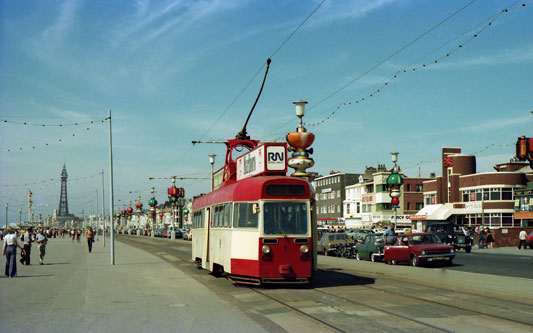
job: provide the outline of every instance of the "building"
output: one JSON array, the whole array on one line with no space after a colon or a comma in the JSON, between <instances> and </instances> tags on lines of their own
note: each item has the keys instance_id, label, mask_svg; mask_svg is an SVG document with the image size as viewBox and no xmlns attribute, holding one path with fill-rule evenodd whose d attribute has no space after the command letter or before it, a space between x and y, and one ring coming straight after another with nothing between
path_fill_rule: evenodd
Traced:
<instances>
[{"instance_id":1,"label":"building","mask_svg":"<svg viewBox=\"0 0 533 333\"><path fill-rule=\"evenodd\" d=\"M357 183L361 174L344 173L331 171L329 175L318 177L313 180L312 184L315 188L316 198L317 220L319 226L331 225L332 226L344 226L343 209L343 202L345 199L345 187Z\"/></svg>"},{"instance_id":2,"label":"building","mask_svg":"<svg viewBox=\"0 0 533 333\"><path fill-rule=\"evenodd\" d=\"M343 203L343 210L345 222L347 228L370 228L377 225L384 226L389 224L394 221L394 208L391 202L390 192L387 186L387 179L391 173L384 165L378 165L378 168L370 167L366 167L365 174L360 176L357 184L346 187L346 198ZM401 193L400 204L396 211L396 220L398 227L409 228L411 224L410 216L414 214L419 210L423 208L423 182L430 178L409 178L404 175L404 184L400 189Z\"/></svg>"},{"instance_id":3,"label":"building","mask_svg":"<svg viewBox=\"0 0 533 333\"><path fill-rule=\"evenodd\" d=\"M515 190L515 196L514 207L515 211L514 215L515 221L520 221L520 225L523 227L533 227L533 182L529 182L525 189L519 189Z\"/></svg>"},{"instance_id":4,"label":"building","mask_svg":"<svg viewBox=\"0 0 533 333\"><path fill-rule=\"evenodd\" d=\"M515 219L515 198L517 194L524 193L528 183L533 181L533 171L527 163L518 162L513 158L507 163L499 164L494 167L495 172L476 173L476 156L461 154L461 148L442 148L442 176L424 182L424 208L411 217L415 228L424 231L428 223L435 222L447 222L471 227L480 226L488 227L494 230L496 240L501 239L500 246L504 244L503 240L513 238L515 231L510 229L522 227L525 219Z\"/></svg>"}]
</instances>

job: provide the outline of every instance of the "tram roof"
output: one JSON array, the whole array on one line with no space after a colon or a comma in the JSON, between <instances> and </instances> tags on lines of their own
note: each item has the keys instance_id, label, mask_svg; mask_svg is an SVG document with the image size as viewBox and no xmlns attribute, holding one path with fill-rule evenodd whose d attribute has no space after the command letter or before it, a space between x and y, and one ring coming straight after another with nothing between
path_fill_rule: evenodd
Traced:
<instances>
[{"instance_id":1,"label":"tram roof","mask_svg":"<svg viewBox=\"0 0 533 333\"><path fill-rule=\"evenodd\" d=\"M197 198L193 202L193 210L212 205L226 202L241 201L256 201L262 199L308 199L310 195L309 183L305 180L299 178L286 176L260 176L256 177L250 177L222 187L214 191ZM272 184L288 184L303 185L305 190L304 195L268 195L266 192L266 186Z\"/></svg>"}]
</instances>

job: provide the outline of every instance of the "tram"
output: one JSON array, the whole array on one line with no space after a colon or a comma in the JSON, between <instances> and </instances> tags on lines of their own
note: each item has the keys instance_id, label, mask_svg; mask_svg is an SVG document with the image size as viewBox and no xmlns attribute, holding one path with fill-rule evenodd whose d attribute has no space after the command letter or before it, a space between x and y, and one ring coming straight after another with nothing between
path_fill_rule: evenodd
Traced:
<instances>
[{"instance_id":1,"label":"tram","mask_svg":"<svg viewBox=\"0 0 533 333\"><path fill-rule=\"evenodd\" d=\"M223 274L236 283L259 285L264 284L285 283L307 284L310 280L312 269L311 190L308 182L300 178L286 176L287 168L287 143L266 143L259 145L259 141L235 139L225 142L227 148L224 166L212 174L213 192L194 198L192 209L192 259L198 266L211 272L216 275Z\"/></svg>"}]
</instances>

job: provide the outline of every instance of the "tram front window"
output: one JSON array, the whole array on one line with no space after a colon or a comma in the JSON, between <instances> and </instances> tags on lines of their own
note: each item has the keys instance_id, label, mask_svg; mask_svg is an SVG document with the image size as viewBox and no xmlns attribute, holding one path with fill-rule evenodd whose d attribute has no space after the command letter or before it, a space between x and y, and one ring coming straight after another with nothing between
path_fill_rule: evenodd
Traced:
<instances>
[{"instance_id":1,"label":"tram front window","mask_svg":"<svg viewBox=\"0 0 533 333\"><path fill-rule=\"evenodd\" d=\"M307 204L303 202L265 202L263 208L263 212L264 234L267 235L291 234L302 235L308 233L308 213Z\"/></svg>"}]
</instances>

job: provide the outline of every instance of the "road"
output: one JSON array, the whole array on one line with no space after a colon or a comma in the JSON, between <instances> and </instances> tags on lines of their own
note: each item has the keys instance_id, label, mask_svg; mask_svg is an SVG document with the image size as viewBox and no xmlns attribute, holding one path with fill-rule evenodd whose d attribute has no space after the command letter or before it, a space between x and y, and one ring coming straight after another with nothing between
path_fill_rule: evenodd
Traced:
<instances>
[{"instance_id":1,"label":"road","mask_svg":"<svg viewBox=\"0 0 533 333\"><path fill-rule=\"evenodd\" d=\"M418 332L449 331L488 332L531 331L533 324L533 302L528 298L532 293L528 288L531 284L530 280L459 272L468 265L459 263L448 271L442 268L418 268L406 266L396 266L331 257L319 256L319 269L308 288L282 287L258 288L235 286L229 280L214 277L203 270L196 269L194 265L180 265L179 269L190 275L226 301L236 306L269 331L298 331L298 326L306 322L314 322L323 326L325 331L350 332L358 331L373 332ZM190 262L190 242L179 240L152 239L133 236L118 236L117 240L155 254L161 258L176 256ZM304 322L298 323L294 318L295 312ZM471 255L459 255L468 259Z\"/></svg>"},{"instance_id":2,"label":"road","mask_svg":"<svg viewBox=\"0 0 533 333\"><path fill-rule=\"evenodd\" d=\"M470 253L458 252L454 260L454 266L445 268L450 270L503 276L525 278L533 279L533 256L519 255L493 254L480 252ZM527 252L531 250L523 250Z\"/></svg>"}]
</instances>

